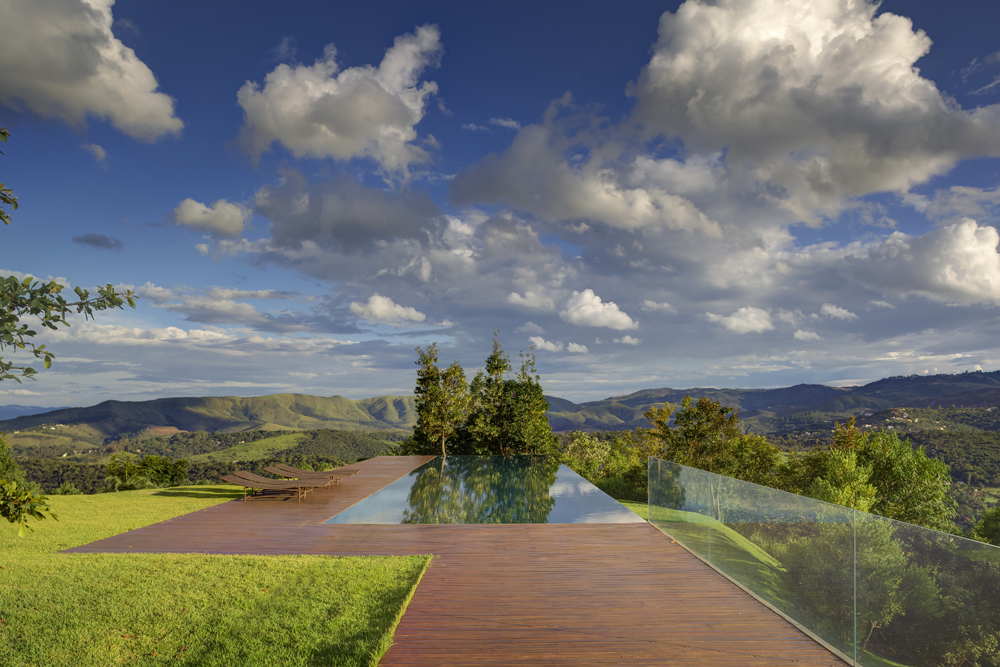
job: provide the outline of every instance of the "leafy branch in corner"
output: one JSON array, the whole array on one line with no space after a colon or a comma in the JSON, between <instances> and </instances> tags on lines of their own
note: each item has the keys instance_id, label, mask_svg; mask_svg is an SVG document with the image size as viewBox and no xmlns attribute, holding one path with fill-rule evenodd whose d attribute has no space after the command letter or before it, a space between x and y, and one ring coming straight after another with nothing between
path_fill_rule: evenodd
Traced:
<instances>
[{"instance_id":1,"label":"leafy branch in corner","mask_svg":"<svg viewBox=\"0 0 1000 667\"><path fill-rule=\"evenodd\" d=\"M60 326L71 326L66 320L66 315L74 311L83 314L85 319L93 319L94 312L114 308L123 308L126 303L134 309L136 295L130 290L118 292L111 284L96 289L97 295L92 298L89 291L79 287L73 288L78 300L68 303L61 293L65 287L54 281L43 283L28 277L19 281L15 275L0 279L0 352L7 346L31 351L35 358L41 359L45 369L50 368L55 355L43 345L36 345L29 340L38 333L20 320L27 317L35 317L41 326L55 331ZM20 383L22 377L33 378L37 371L32 366L15 366L12 361L5 361L0 355L0 381L12 379ZM10 205L14 211L19 207L11 189L0 183L0 205ZM11 223L10 215L0 207L0 218L6 225ZM0 128L0 140L6 143L10 135L6 128Z\"/></svg>"}]
</instances>

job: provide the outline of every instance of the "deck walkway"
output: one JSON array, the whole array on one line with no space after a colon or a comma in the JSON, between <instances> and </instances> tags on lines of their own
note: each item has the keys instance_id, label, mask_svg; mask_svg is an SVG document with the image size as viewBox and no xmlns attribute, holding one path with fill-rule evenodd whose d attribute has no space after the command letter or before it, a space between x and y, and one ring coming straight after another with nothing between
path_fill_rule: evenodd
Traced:
<instances>
[{"instance_id":1,"label":"deck walkway","mask_svg":"<svg viewBox=\"0 0 1000 667\"><path fill-rule=\"evenodd\" d=\"M730 665L742 667L780 665L843 667L845 663L648 524L410 525L323 524L325 520L394 481L432 457L381 457L353 465L363 470L334 487L313 492L300 502L279 496L232 501L83 546L67 552L191 552L236 554L435 555L395 634L394 644L380 663L384 667L411 665L472 666L505 665Z\"/></svg>"}]
</instances>

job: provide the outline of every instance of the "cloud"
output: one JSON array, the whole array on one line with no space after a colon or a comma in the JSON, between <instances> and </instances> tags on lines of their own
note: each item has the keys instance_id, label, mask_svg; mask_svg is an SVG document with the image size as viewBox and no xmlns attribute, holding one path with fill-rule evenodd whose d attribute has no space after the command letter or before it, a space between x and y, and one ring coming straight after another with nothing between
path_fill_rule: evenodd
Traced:
<instances>
[{"instance_id":1,"label":"cloud","mask_svg":"<svg viewBox=\"0 0 1000 667\"><path fill-rule=\"evenodd\" d=\"M844 275L872 289L902 296L917 296L952 305L1000 304L1000 255L997 251L1000 235L993 226L980 226L975 220L965 219L960 222L935 229L921 236L910 236L901 232L895 232L882 242L845 257L842 268Z\"/></svg>"},{"instance_id":2,"label":"cloud","mask_svg":"<svg viewBox=\"0 0 1000 667\"><path fill-rule=\"evenodd\" d=\"M534 347L540 350L544 350L554 352L559 352L563 350L564 345L561 343L556 343L548 341L541 337L534 336L529 338L530 341Z\"/></svg>"},{"instance_id":3,"label":"cloud","mask_svg":"<svg viewBox=\"0 0 1000 667\"><path fill-rule=\"evenodd\" d=\"M735 313L728 316L722 316L711 313L706 313L707 319L712 322L722 323L723 327L738 334L759 333L774 329L769 312L763 309L751 306L739 308Z\"/></svg>"},{"instance_id":4,"label":"cloud","mask_svg":"<svg viewBox=\"0 0 1000 667\"><path fill-rule=\"evenodd\" d=\"M482 126L470 123L466 124L462 124L460 128L471 131L483 131L490 132L489 128Z\"/></svg>"},{"instance_id":5,"label":"cloud","mask_svg":"<svg viewBox=\"0 0 1000 667\"><path fill-rule=\"evenodd\" d=\"M493 152L464 172L456 175L449 188L449 197L457 204L504 203L550 222L587 219L617 229L635 230L656 229L699 231L716 238L721 237L721 228L687 199L653 185L636 187L624 182L624 177L607 166L608 153L616 147L601 148L597 139L589 143L584 135L566 135L574 125L559 121L556 116L570 101L568 97L551 104L544 123L523 127L501 156ZM571 165L566 154L579 154L579 148L586 148L591 159Z\"/></svg>"},{"instance_id":6,"label":"cloud","mask_svg":"<svg viewBox=\"0 0 1000 667\"><path fill-rule=\"evenodd\" d=\"M648 299L643 301L642 305L640 309L645 312L659 312L676 313L678 309L666 302L659 303Z\"/></svg>"},{"instance_id":7,"label":"cloud","mask_svg":"<svg viewBox=\"0 0 1000 667\"><path fill-rule=\"evenodd\" d=\"M946 189L938 189L932 197L911 193L904 196L904 201L932 220L955 222L967 216L978 220L994 218L1000 205L1000 187L988 189L956 185Z\"/></svg>"},{"instance_id":8,"label":"cloud","mask_svg":"<svg viewBox=\"0 0 1000 667\"><path fill-rule=\"evenodd\" d=\"M351 312L371 324L378 323L388 324L392 326L401 326L423 322L427 317L412 307L407 307L396 304L388 297L375 293L365 303L351 302L350 307Z\"/></svg>"},{"instance_id":9,"label":"cloud","mask_svg":"<svg viewBox=\"0 0 1000 667\"><path fill-rule=\"evenodd\" d=\"M91 153L95 160L99 163L104 163L106 159L106 152L104 148L96 144L83 144L81 147Z\"/></svg>"},{"instance_id":10,"label":"cloud","mask_svg":"<svg viewBox=\"0 0 1000 667\"><path fill-rule=\"evenodd\" d=\"M888 302L880 300L873 300L868 302L873 306L881 308L895 309L894 305Z\"/></svg>"},{"instance_id":11,"label":"cloud","mask_svg":"<svg viewBox=\"0 0 1000 667\"><path fill-rule=\"evenodd\" d=\"M544 329L540 326L530 321L526 322L526 323L515 329L515 333L527 333L538 334L540 335L545 333Z\"/></svg>"},{"instance_id":12,"label":"cloud","mask_svg":"<svg viewBox=\"0 0 1000 667\"><path fill-rule=\"evenodd\" d=\"M8 0L0 5L0 103L14 110L24 109L43 117L60 119L77 129L85 128L88 115L109 121L120 131L140 141L154 141L167 134L178 135L183 127L182 121L174 115L174 99L157 91L158 85L153 72L112 33L112 0Z\"/></svg>"},{"instance_id":13,"label":"cloud","mask_svg":"<svg viewBox=\"0 0 1000 667\"><path fill-rule=\"evenodd\" d=\"M604 327L619 330L633 329L638 328L638 322L634 321L613 302L603 303L601 297L597 296L592 289L586 289L582 292L574 291L559 314L560 318L567 322L578 325Z\"/></svg>"},{"instance_id":14,"label":"cloud","mask_svg":"<svg viewBox=\"0 0 1000 667\"><path fill-rule=\"evenodd\" d=\"M507 129L518 130L521 128L521 124L517 121L512 119L506 118L491 118L489 122L494 125L506 128Z\"/></svg>"},{"instance_id":15,"label":"cloud","mask_svg":"<svg viewBox=\"0 0 1000 667\"><path fill-rule=\"evenodd\" d=\"M423 118L427 98L437 93L437 83L418 81L425 68L438 66L442 51L438 27L431 25L416 27L415 33L398 36L377 68L369 65L341 70L336 61L336 48L330 43L312 66L280 64L266 76L263 88L249 80L238 92L237 99L245 114L239 141L255 161L277 141L298 158L330 158L345 160L356 157L367 157L376 161L384 172L406 172L409 164L426 162L430 155L414 143L418 136L414 127Z\"/></svg>"},{"instance_id":16,"label":"cloud","mask_svg":"<svg viewBox=\"0 0 1000 667\"><path fill-rule=\"evenodd\" d=\"M72 237L72 242L82 245L90 246L96 248L111 250L121 250L124 244L118 239L100 234L88 233L80 236Z\"/></svg>"},{"instance_id":17,"label":"cloud","mask_svg":"<svg viewBox=\"0 0 1000 667\"><path fill-rule=\"evenodd\" d=\"M617 338L613 339L613 342L619 344L634 346L641 344L642 340L634 337L627 335L621 338Z\"/></svg>"},{"instance_id":18,"label":"cloud","mask_svg":"<svg viewBox=\"0 0 1000 667\"><path fill-rule=\"evenodd\" d=\"M797 330L793 335L795 339L804 341L813 340L823 340L823 338L818 334L814 332L802 330Z\"/></svg>"},{"instance_id":19,"label":"cloud","mask_svg":"<svg viewBox=\"0 0 1000 667\"><path fill-rule=\"evenodd\" d=\"M252 210L238 203L231 203L224 199L219 200L208 206L188 197L174 209L173 214L176 223L196 230L209 232L215 237L238 237L243 233L245 223L249 221L252 216Z\"/></svg>"},{"instance_id":20,"label":"cloud","mask_svg":"<svg viewBox=\"0 0 1000 667\"><path fill-rule=\"evenodd\" d=\"M149 300L154 305L161 305L178 297L172 290L156 285L151 282L148 282L134 290L140 298Z\"/></svg>"},{"instance_id":21,"label":"cloud","mask_svg":"<svg viewBox=\"0 0 1000 667\"><path fill-rule=\"evenodd\" d=\"M511 292L507 297L507 302L511 304L537 310L546 311L554 310L555 306L553 300L546 296L527 291L524 296L515 292Z\"/></svg>"},{"instance_id":22,"label":"cloud","mask_svg":"<svg viewBox=\"0 0 1000 667\"><path fill-rule=\"evenodd\" d=\"M347 174L311 187L300 171L290 169L283 172L283 182L276 186L265 186L256 193L256 205L258 212L270 219L273 244L278 248L301 249L306 242L330 250L371 252L381 244L400 239L416 240L426 238L423 230L439 217L440 213L425 191L404 190L388 193L380 189L366 187Z\"/></svg>"},{"instance_id":23,"label":"cloud","mask_svg":"<svg viewBox=\"0 0 1000 667\"><path fill-rule=\"evenodd\" d=\"M848 320L857 319L857 315L845 309L829 303L824 303L820 310L820 313L825 316L837 319Z\"/></svg>"},{"instance_id":24,"label":"cloud","mask_svg":"<svg viewBox=\"0 0 1000 667\"><path fill-rule=\"evenodd\" d=\"M998 111L990 106L965 112L920 74L914 63L928 52L932 41L906 18L887 12L875 16L879 5L868 2L801 2L797 0L720 0L711 4L689 0L672 13L663 13L652 57L628 92L637 99L635 118L649 138L660 134L681 139L690 153L726 152L725 165L745 183L762 185L758 193L807 222L818 223L821 215L835 215L846 198L886 190L901 192L951 168L962 157L999 154Z\"/></svg>"},{"instance_id":25,"label":"cloud","mask_svg":"<svg viewBox=\"0 0 1000 667\"><path fill-rule=\"evenodd\" d=\"M584 354L588 354L588 348L584 345L571 342L568 344L567 349L568 353Z\"/></svg>"}]
</instances>

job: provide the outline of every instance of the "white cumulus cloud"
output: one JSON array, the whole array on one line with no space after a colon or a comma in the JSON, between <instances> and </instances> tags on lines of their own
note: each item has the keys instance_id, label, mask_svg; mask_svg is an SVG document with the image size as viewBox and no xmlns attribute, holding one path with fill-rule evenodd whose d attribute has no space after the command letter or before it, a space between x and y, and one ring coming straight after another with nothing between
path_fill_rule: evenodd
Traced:
<instances>
[{"instance_id":1,"label":"white cumulus cloud","mask_svg":"<svg viewBox=\"0 0 1000 667\"><path fill-rule=\"evenodd\" d=\"M423 322L427 318L424 314L411 307L403 306L395 303L391 298L375 293L365 303L351 302L350 307L351 312L370 323L381 323L398 326Z\"/></svg>"},{"instance_id":2,"label":"white cumulus cloud","mask_svg":"<svg viewBox=\"0 0 1000 667\"><path fill-rule=\"evenodd\" d=\"M109 120L117 129L138 140L153 141L165 135L180 133L184 123L174 115L174 100L158 90L154 73L112 33L112 0L5 0L0 6L0 102L12 109L26 109L42 117L58 118L78 129L85 127L88 116Z\"/></svg>"},{"instance_id":3,"label":"white cumulus cloud","mask_svg":"<svg viewBox=\"0 0 1000 667\"><path fill-rule=\"evenodd\" d=\"M738 334L759 333L770 330L774 328L769 312L763 309L751 306L739 308L735 313L728 316L723 316L711 313L705 313L709 321L720 323L725 328Z\"/></svg>"},{"instance_id":4,"label":"white cumulus cloud","mask_svg":"<svg viewBox=\"0 0 1000 667\"><path fill-rule=\"evenodd\" d=\"M533 309L546 311L550 311L554 309L554 303L551 298L527 290L524 295L514 292L510 293L507 297L508 303Z\"/></svg>"},{"instance_id":5,"label":"white cumulus cloud","mask_svg":"<svg viewBox=\"0 0 1000 667\"><path fill-rule=\"evenodd\" d=\"M542 327L530 321L529 321L515 329L515 333L528 333L541 335L545 333Z\"/></svg>"},{"instance_id":6,"label":"white cumulus cloud","mask_svg":"<svg viewBox=\"0 0 1000 667\"><path fill-rule=\"evenodd\" d=\"M634 329L638 327L638 323L631 318L613 302L605 302L589 288L581 292L574 291L559 314L561 319L572 324L587 326L605 327L618 330Z\"/></svg>"},{"instance_id":7,"label":"white cumulus cloud","mask_svg":"<svg viewBox=\"0 0 1000 667\"><path fill-rule=\"evenodd\" d=\"M977 303L1000 304L1000 255L997 251L1000 239L997 229L991 226L981 226L974 220L964 219L957 223L938 228L921 236L912 236L896 231L883 242L867 248L865 253L859 253L845 258L845 274L870 288L904 296L913 295L944 303L969 305Z\"/></svg>"},{"instance_id":8,"label":"white cumulus cloud","mask_svg":"<svg viewBox=\"0 0 1000 667\"><path fill-rule=\"evenodd\" d=\"M528 339L536 349L554 352L558 352L563 350L563 344L561 343L550 342L539 336L533 336Z\"/></svg>"},{"instance_id":9,"label":"white cumulus cloud","mask_svg":"<svg viewBox=\"0 0 1000 667\"><path fill-rule=\"evenodd\" d=\"M330 43L312 66L281 64L265 76L264 87L249 81L238 91L237 98L246 115L240 141L255 160L277 140L297 157L348 159L362 156L372 158L387 172L406 172L408 165L427 161L430 155L414 143L418 136L414 127L424 117L426 99L437 92L437 83L418 80L425 69L438 65L442 52L439 29L431 24L417 27L414 33L398 36L378 67L368 65L341 70L336 60L336 48Z\"/></svg>"},{"instance_id":10,"label":"white cumulus cloud","mask_svg":"<svg viewBox=\"0 0 1000 667\"><path fill-rule=\"evenodd\" d=\"M915 63L928 52L932 41L907 18L886 11L876 16L879 4L863 0L833 1L769 0L687 0L673 13L663 13L652 57L629 92L639 100L635 116L651 137L661 133L682 139L688 150L704 153L726 150L726 166L747 177L747 183L769 183L772 189L761 192L809 223L836 212L846 198L883 190L901 191L951 168L958 158L1000 153L1000 137L995 106L965 112L921 75Z\"/></svg>"},{"instance_id":11,"label":"white cumulus cloud","mask_svg":"<svg viewBox=\"0 0 1000 667\"><path fill-rule=\"evenodd\" d=\"M173 215L176 222L192 229L209 232L217 237L238 237L243 233L245 223L252 217L252 210L240 204L221 199L208 206L188 197L174 209Z\"/></svg>"},{"instance_id":12,"label":"white cumulus cloud","mask_svg":"<svg viewBox=\"0 0 1000 667\"><path fill-rule=\"evenodd\" d=\"M642 311L647 312L659 312L676 313L677 309L669 303L665 302L658 302L648 299L643 301L641 308Z\"/></svg>"},{"instance_id":13,"label":"white cumulus cloud","mask_svg":"<svg viewBox=\"0 0 1000 667\"><path fill-rule=\"evenodd\" d=\"M567 351L571 353L586 354L588 353L588 348L584 345L576 343L570 342L567 347Z\"/></svg>"},{"instance_id":14,"label":"white cumulus cloud","mask_svg":"<svg viewBox=\"0 0 1000 667\"><path fill-rule=\"evenodd\" d=\"M830 303L824 303L820 311L822 315L837 319L848 320L857 319L858 316L854 313Z\"/></svg>"},{"instance_id":15,"label":"white cumulus cloud","mask_svg":"<svg viewBox=\"0 0 1000 667\"><path fill-rule=\"evenodd\" d=\"M811 340L822 340L821 336L815 332L802 330L797 330L793 335L795 339L804 341Z\"/></svg>"},{"instance_id":16,"label":"white cumulus cloud","mask_svg":"<svg viewBox=\"0 0 1000 667\"><path fill-rule=\"evenodd\" d=\"M642 339L637 338L627 335L621 338L617 338L613 339L614 343L627 345L634 346L641 345Z\"/></svg>"}]
</instances>

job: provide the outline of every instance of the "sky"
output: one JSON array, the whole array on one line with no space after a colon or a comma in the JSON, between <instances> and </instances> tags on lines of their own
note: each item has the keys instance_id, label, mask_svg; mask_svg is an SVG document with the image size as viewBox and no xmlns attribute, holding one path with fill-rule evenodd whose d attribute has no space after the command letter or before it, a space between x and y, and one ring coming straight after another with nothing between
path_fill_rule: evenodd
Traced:
<instances>
[{"instance_id":1,"label":"sky","mask_svg":"<svg viewBox=\"0 0 1000 667\"><path fill-rule=\"evenodd\" d=\"M514 362L533 346L545 393L581 402L657 387L775 387L806 383L846 386L896 376L1000 369L1000 37L1000 2L971 0L945 4L927 0L715 0L600 2L210 2L178 0L0 0L0 124L12 133L0 159L0 178L19 198L12 224L0 231L0 275L57 279L69 287L111 284L138 294L137 308L113 311L37 337L57 358L35 381L2 382L0 404L70 406L165 397L294 393L360 398L413 393L417 347L438 343L442 364L460 361L470 378L489 355L494 331ZM5 348L3 357L29 364L31 355Z\"/></svg>"}]
</instances>

